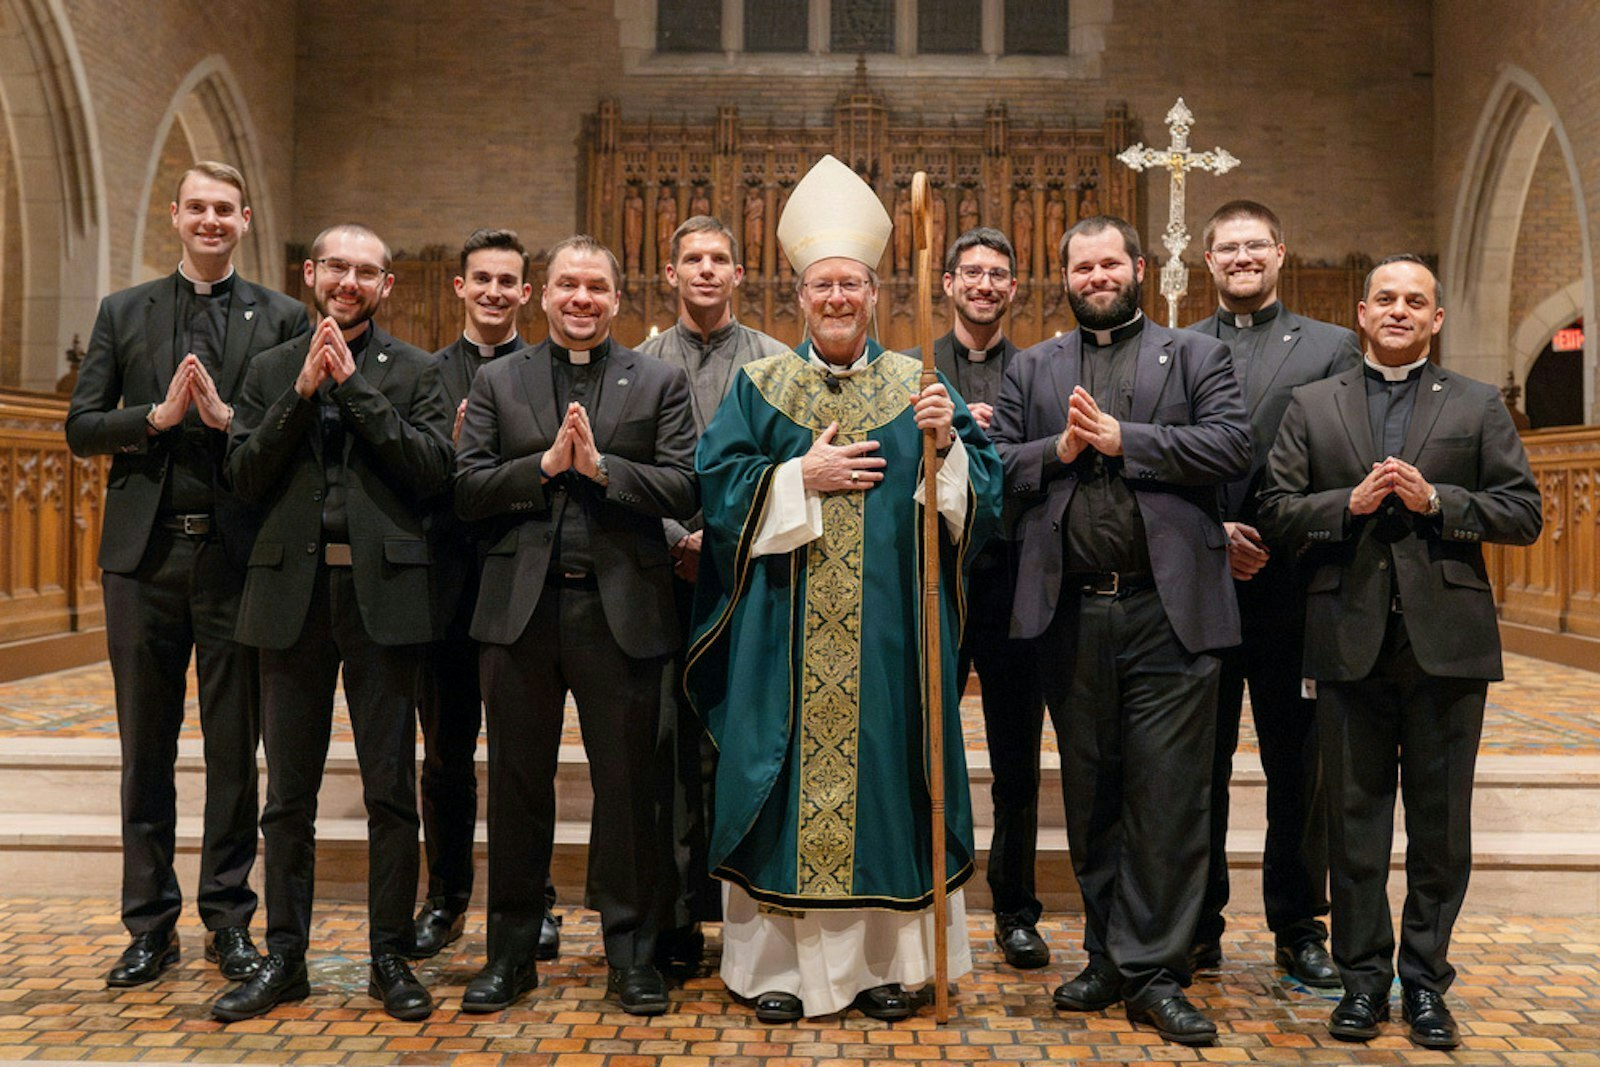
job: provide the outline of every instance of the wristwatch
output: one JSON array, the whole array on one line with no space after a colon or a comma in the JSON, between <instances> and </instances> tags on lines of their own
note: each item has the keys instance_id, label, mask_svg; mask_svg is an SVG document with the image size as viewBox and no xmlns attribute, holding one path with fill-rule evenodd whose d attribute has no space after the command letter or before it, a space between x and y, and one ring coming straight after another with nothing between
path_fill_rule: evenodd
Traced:
<instances>
[{"instance_id":1,"label":"wristwatch","mask_svg":"<svg viewBox=\"0 0 1600 1067\"><path fill-rule=\"evenodd\" d=\"M1442 502L1436 488L1430 492L1427 511L1424 514L1429 517L1437 516L1442 512Z\"/></svg>"},{"instance_id":2,"label":"wristwatch","mask_svg":"<svg viewBox=\"0 0 1600 1067\"><path fill-rule=\"evenodd\" d=\"M609 485L609 474L607 460L605 454L600 454L596 461L596 473L593 479L600 486L605 487Z\"/></svg>"}]
</instances>

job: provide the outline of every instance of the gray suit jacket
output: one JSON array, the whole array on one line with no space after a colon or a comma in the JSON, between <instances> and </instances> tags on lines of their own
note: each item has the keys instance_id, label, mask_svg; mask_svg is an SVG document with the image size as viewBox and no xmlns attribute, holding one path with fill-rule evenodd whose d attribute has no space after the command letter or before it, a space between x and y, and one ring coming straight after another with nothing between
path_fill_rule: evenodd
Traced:
<instances>
[{"instance_id":1,"label":"gray suit jacket","mask_svg":"<svg viewBox=\"0 0 1600 1067\"><path fill-rule=\"evenodd\" d=\"M450 412L446 409L431 355L373 328L358 371L331 392L346 427L344 464L346 508L358 608L368 634L381 645L422 643L436 636L429 607L429 550L424 529L425 501L444 486L449 466ZM300 635L312 596L322 545L322 504L327 486L317 403L302 398L294 387L311 341L307 335L263 354L252 361L236 411L229 452L229 468L239 495L264 509L261 531L250 556L237 631L237 640L264 648L287 649Z\"/></svg>"},{"instance_id":2,"label":"gray suit jacket","mask_svg":"<svg viewBox=\"0 0 1600 1067\"><path fill-rule=\"evenodd\" d=\"M183 354L174 351L177 281L172 274L110 295L102 300L71 401L66 424L67 443L76 456L112 454L98 562L104 571L129 574L138 567L155 522L169 468L171 432L151 437L145 419L151 406L162 401ZM310 321L304 306L292 298L236 277L232 290L221 370L214 381L222 400L235 404L245 367L256 354L310 331ZM225 434L207 431L213 440L217 480L213 486L214 517L229 558L242 568L254 536L256 517L224 488L221 477L226 448Z\"/></svg>"},{"instance_id":3,"label":"gray suit jacket","mask_svg":"<svg viewBox=\"0 0 1600 1067\"><path fill-rule=\"evenodd\" d=\"M1192 653L1230 646L1239 642L1239 614L1230 578L1216 487L1246 474L1250 460L1249 432L1240 389L1225 344L1187 331L1175 331L1146 320L1137 357L1131 419L1122 423L1124 476L1134 491L1146 529L1157 590L1166 614L1183 646ZM1036 637L1044 631L1056 612L1063 576L1062 523L1076 487L1074 472L1056 459L1055 442L1067 425L1068 397L1081 380L1081 332L1076 330L1019 352L1008 367L990 435L1004 464L1006 495L1026 504L1015 529L1022 550L1011 636Z\"/></svg>"},{"instance_id":4,"label":"gray suit jacket","mask_svg":"<svg viewBox=\"0 0 1600 1067\"><path fill-rule=\"evenodd\" d=\"M1502 676L1498 623L1481 547L1484 542L1530 544L1542 526L1540 499L1520 438L1496 388L1429 364L1423 371L1401 458L1417 467L1439 494L1443 513L1435 520L1418 518L1412 531L1391 545L1374 538L1375 521L1348 515L1349 493L1383 457L1373 442L1362 368L1296 389L1269 458L1259 515L1264 534L1305 552L1301 565L1308 572L1304 674L1316 680L1353 681L1367 677L1378 658L1389 616L1391 589L1400 594L1408 636L1421 668L1433 675L1496 680Z\"/></svg>"},{"instance_id":5,"label":"gray suit jacket","mask_svg":"<svg viewBox=\"0 0 1600 1067\"><path fill-rule=\"evenodd\" d=\"M607 460L609 485L597 503L564 493L547 495L539 464L560 426L548 341L498 359L480 372L471 390L456 456L456 509L466 521L492 520L495 531L484 560L471 637L487 643L510 644L523 633L545 588L556 531L567 507L589 506L590 545L603 608L612 633L625 653L638 659L665 654L681 644L671 582L671 559L660 528L663 517L688 518L697 508L693 456L696 438L687 379L681 370L612 342L599 404L589 415L597 446Z\"/></svg>"}]
</instances>

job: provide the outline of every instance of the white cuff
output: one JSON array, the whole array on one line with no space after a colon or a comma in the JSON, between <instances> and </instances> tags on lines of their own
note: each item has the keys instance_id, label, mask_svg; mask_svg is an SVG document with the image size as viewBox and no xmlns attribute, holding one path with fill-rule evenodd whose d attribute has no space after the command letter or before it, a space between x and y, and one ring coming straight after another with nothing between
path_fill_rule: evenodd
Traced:
<instances>
[{"instance_id":1,"label":"white cuff","mask_svg":"<svg viewBox=\"0 0 1600 1067\"><path fill-rule=\"evenodd\" d=\"M938 477L938 500L939 512L944 519L952 540L960 539L964 527L968 504L968 458L961 440L958 436L953 438L953 447L940 466ZM920 479L913 498L919 504L924 502L924 482Z\"/></svg>"},{"instance_id":2,"label":"white cuff","mask_svg":"<svg viewBox=\"0 0 1600 1067\"><path fill-rule=\"evenodd\" d=\"M787 553L820 537L823 531L821 495L805 488L801 456L779 464L769 487L765 515L758 530L752 549L752 556Z\"/></svg>"}]
</instances>

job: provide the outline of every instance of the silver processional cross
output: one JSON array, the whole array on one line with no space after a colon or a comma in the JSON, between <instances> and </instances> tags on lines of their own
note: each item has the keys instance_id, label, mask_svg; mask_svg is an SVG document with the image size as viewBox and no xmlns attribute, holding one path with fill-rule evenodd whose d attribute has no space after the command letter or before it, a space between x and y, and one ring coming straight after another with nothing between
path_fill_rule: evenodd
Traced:
<instances>
[{"instance_id":1,"label":"silver processional cross","mask_svg":"<svg viewBox=\"0 0 1600 1067\"><path fill-rule=\"evenodd\" d=\"M1223 148L1197 153L1190 149L1187 138L1195 118L1180 97L1164 118L1171 135L1171 143L1166 149L1148 148L1141 143L1131 146L1118 155L1118 160L1137 172L1149 167L1164 167L1172 173L1168 222L1162 239L1170 257L1161 272L1160 290L1168 304L1170 326L1178 327L1178 306L1187 289L1187 268L1181 257L1190 239L1185 223L1185 192L1187 171L1194 169L1223 175L1241 162Z\"/></svg>"}]
</instances>

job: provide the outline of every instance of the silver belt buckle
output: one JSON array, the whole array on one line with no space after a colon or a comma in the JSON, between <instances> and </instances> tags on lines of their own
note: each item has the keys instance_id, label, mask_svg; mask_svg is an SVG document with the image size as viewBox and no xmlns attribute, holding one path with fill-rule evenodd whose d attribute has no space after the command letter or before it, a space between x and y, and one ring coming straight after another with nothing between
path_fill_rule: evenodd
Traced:
<instances>
[{"instance_id":1,"label":"silver belt buckle","mask_svg":"<svg viewBox=\"0 0 1600 1067\"><path fill-rule=\"evenodd\" d=\"M1400 595L1397 593L1392 595L1391 599L1390 610L1391 614L1403 614L1403 610Z\"/></svg>"},{"instance_id":2,"label":"silver belt buckle","mask_svg":"<svg viewBox=\"0 0 1600 1067\"><path fill-rule=\"evenodd\" d=\"M185 514L181 516L182 522L182 533L187 536L202 536L208 534L210 529L210 515Z\"/></svg>"},{"instance_id":3,"label":"silver belt buckle","mask_svg":"<svg viewBox=\"0 0 1600 1067\"><path fill-rule=\"evenodd\" d=\"M581 572L563 571L562 578L569 580L580 580L589 577L589 572Z\"/></svg>"},{"instance_id":4,"label":"silver belt buckle","mask_svg":"<svg viewBox=\"0 0 1600 1067\"><path fill-rule=\"evenodd\" d=\"M1111 584L1109 589L1094 588L1089 589L1092 595L1099 595L1114 598L1118 595L1120 588L1120 572L1109 572L1111 579Z\"/></svg>"}]
</instances>

